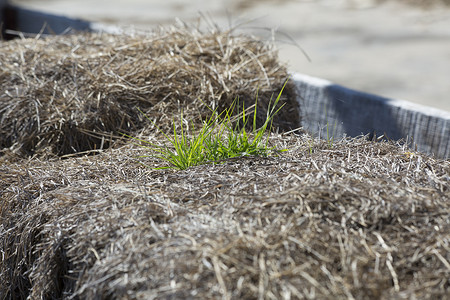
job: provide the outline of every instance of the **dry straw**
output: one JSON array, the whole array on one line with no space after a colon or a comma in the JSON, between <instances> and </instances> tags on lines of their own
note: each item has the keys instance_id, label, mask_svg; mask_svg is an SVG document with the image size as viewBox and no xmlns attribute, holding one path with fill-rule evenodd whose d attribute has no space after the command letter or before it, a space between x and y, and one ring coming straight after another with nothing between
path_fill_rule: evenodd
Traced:
<instances>
[{"instance_id":1,"label":"dry straw","mask_svg":"<svg viewBox=\"0 0 450 300\"><path fill-rule=\"evenodd\" d=\"M308 135L274 134L269 139L269 146L291 149L278 157L233 158L217 164L200 165L182 171L145 169L135 158L146 154L145 150L130 143L101 151L98 155L58 158L38 157L22 159L5 150L0 167L0 299L185 299L446 299L450 293L450 162L422 155L392 142L372 142L363 137L330 142L315 140ZM275 59L262 59L251 69L254 59L243 65L237 61L232 79L227 79L224 67L217 73L204 65L204 60L214 61L217 70L226 45L233 45L234 51L242 50L236 58L248 57L246 47L266 49L258 40L215 33L218 43L209 35L181 28L170 32L187 41L181 52L174 52L180 67L168 70L155 63L172 56L165 43L172 40L164 31L160 38L84 35L2 43L2 57L17 57L16 65L2 66L2 80L6 74L13 74L10 86L2 96L2 119L17 119L14 134L1 142L36 154L50 147L55 154L71 152L43 138L79 141L71 144L76 150L91 149L88 142L69 134L81 128L88 130L118 130L106 127L105 121L131 129L143 120L134 117L134 105L146 103L158 122L170 126L172 113L181 107L194 118L201 109L194 97L183 98L179 96L203 90L208 101L233 98L230 87L241 87L240 93L249 93L277 74L284 80L286 75ZM152 44L162 48L153 58L158 72L153 73L138 62ZM184 63L184 53L196 53L201 47L208 55L198 55L198 65ZM72 131L54 130L54 126L74 119ZM157 142L162 140L157 131L149 128L148 139ZM189 80L189 84L169 82L169 74ZM165 162L150 157L145 160L146 165L161 166ZM52 67L43 67L53 56L58 58ZM100 99L98 108L83 99ZM86 124L105 124L102 128L82 127ZM133 56L121 54L135 48ZM21 64L22 58L36 64ZM78 54L82 40L84 55ZM42 51L36 54L26 47ZM203 77L209 84L202 87ZM50 81L54 88L46 89Z\"/></svg>"},{"instance_id":2,"label":"dry straw","mask_svg":"<svg viewBox=\"0 0 450 300\"><path fill-rule=\"evenodd\" d=\"M215 29L204 32L197 28L183 24L151 33L128 35L86 34L18 40L0 43L0 85L4 87L0 93L0 149L7 148L23 155L63 155L108 147L110 140L107 136L116 136L120 132L135 132L149 125L144 116L138 112L138 107L163 129L170 129L174 115L178 115L182 107L185 111L185 117L189 120L200 121L199 116L207 118L210 113L203 103L220 110L230 106L234 99L238 98L249 105L253 103L258 90L260 109L259 122L265 122L265 110L272 95L279 93L288 76L285 67L278 64L276 51L272 45L246 35L233 35L233 30L222 32ZM299 127L298 106L295 100L293 85L288 85L279 104L287 106L274 120L275 124L282 129L291 129Z\"/></svg>"},{"instance_id":3,"label":"dry straw","mask_svg":"<svg viewBox=\"0 0 450 300\"><path fill-rule=\"evenodd\" d=\"M93 156L51 161L31 160L1 165L1 244L0 285L1 297L44 299L67 297L86 299L102 298L249 299L412 299L444 299L449 295L450 253L449 249L450 179L450 163L407 151L398 145L370 142L364 139L334 141L331 150L327 141L317 141L305 136L273 136L271 144L292 149L281 157L233 159L218 165L202 165L182 171L158 171L143 167L132 158L146 152L129 145ZM162 162L149 159L145 162L156 166Z\"/></svg>"}]
</instances>

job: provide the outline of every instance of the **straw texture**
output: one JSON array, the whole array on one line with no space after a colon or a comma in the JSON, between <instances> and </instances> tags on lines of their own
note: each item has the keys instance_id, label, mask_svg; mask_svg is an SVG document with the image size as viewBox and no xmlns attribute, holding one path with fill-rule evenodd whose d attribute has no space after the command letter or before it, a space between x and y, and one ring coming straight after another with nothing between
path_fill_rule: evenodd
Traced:
<instances>
[{"instance_id":1,"label":"straw texture","mask_svg":"<svg viewBox=\"0 0 450 300\"><path fill-rule=\"evenodd\" d=\"M208 112L197 97L211 105L224 105L238 96L253 103L257 86L263 109L272 93L280 89L287 75L265 43L248 37L233 37L228 33L203 33L191 28L180 27L158 32L153 36L118 36L91 34L2 42L0 52L0 80L4 88L0 96L1 139L0 194L0 299L197 299L446 299L450 293L450 161L436 159L411 150L401 143L368 141L366 137L336 140L317 140L306 134L273 133L268 145L290 150L276 157L242 157L176 171L145 168L140 162L157 168L166 163L151 157L137 158L150 153L131 142L113 142L116 132L129 131L157 143L162 136L135 111L140 107L164 129L169 129L181 109L188 120L198 121ZM284 111L275 123L280 130L294 128L299 120L290 117L298 109L286 94Z\"/></svg>"}]
</instances>

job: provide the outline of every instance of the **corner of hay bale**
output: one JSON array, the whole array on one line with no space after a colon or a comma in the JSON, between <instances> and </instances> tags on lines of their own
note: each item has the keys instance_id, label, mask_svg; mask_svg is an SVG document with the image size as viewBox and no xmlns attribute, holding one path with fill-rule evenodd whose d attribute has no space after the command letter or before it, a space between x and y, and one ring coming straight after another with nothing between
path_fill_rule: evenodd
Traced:
<instances>
[{"instance_id":1,"label":"corner of hay bale","mask_svg":"<svg viewBox=\"0 0 450 300\"><path fill-rule=\"evenodd\" d=\"M139 108L163 129L169 129L174 115L179 114L181 108L194 112L184 117L196 121L209 114L202 102L214 107L225 108L237 97L248 104L253 103L258 92L260 116L261 121L272 94L276 97L289 76L285 67L278 62L276 50L272 44L247 35L237 35L230 31L205 31L185 25L167 28L152 32L130 35L116 35L93 33L81 33L65 36L50 36L38 39L20 39L0 42L0 84L5 87L0 93L0 149L8 149L26 156L63 155L109 147L115 136L121 133L133 133L150 125L138 110ZM288 130L299 127L299 110L293 85L289 83L280 101L286 105L274 121L275 126L282 130Z\"/></svg>"}]
</instances>

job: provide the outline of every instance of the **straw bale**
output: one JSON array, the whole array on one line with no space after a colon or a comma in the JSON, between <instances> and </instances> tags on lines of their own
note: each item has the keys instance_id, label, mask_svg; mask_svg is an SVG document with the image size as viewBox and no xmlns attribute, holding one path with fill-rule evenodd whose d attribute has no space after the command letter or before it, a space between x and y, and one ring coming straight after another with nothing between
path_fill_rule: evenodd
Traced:
<instances>
[{"instance_id":1,"label":"straw bale","mask_svg":"<svg viewBox=\"0 0 450 300\"><path fill-rule=\"evenodd\" d=\"M163 138L136 110L141 109L165 131L182 110L185 119L198 123L209 114L202 102L214 107L225 108L238 96L248 105L253 104L258 87L260 121L271 95L278 93L287 77L286 69L278 64L273 46L248 36L181 25L151 33L123 35L89 34L16 40L0 43L0 82L4 88L0 95L0 221L0 299L161 299L217 299L446 299L450 293L450 162L415 152L400 143L368 141L366 137L328 141L317 140L308 135L273 134L270 145L291 150L277 157L241 157L179 171L146 169L140 162L157 167L166 164L154 158L136 158L149 153L132 143L115 143L114 136L121 132L136 134L159 143ZM280 130L298 127L298 109L291 86L282 99L286 104L275 124Z\"/></svg>"},{"instance_id":2,"label":"straw bale","mask_svg":"<svg viewBox=\"0 0 450 300\"><path fill-rule=\"evenodd\" d=\"M289 75L284 67L277 61L277 52L273 44L245 34L236 34L233 30L221 31L216 28L201 31L199 26L181 24L149 32L133 32L121 35L82 33L72 35L39 37L0 42L0 107L0 155L8 151L27 156L63 155L107 148L119 133L135 133L143 128L152 129L152 124L137 110L140 109L164 130L171 128L174 117L179 116L182 109L186 111L184 117L197 123L210 114L205 104L220 110L229 106L234 99L238 98L249 106L254 103L258 93L259 103L258 123L262 121L271 96L278 94ZM275 127L284 130L294 129L300 126L299 114L293 86L289 84L279 105L285 103L286 107L274 121Z\"/></svg>"},{"instance_id":3,"label":"straw bale","mask_svg":"<svg viewBox=\"0 0 450 300\"><path fill-rule=\"evenodd\" d=\"M98 155L59 160L26 159L6 162L0 166L0 196L1 210L0 251L2 255L0 266L0 298L66 299L219 299L447 299L450 292L450 161L436 159L410 150L406 147L392 142L372 142L363 137L331 142L316 140L307 135L274 135L269 141L274 145L291 149L280 157L231 159L220 164L193 167L183 171L157 170L142 167L134 158L146 152L132 144L103 151ZM163 162L147 157L145 164L160 166Z\"/></svg>"}]
</instances>

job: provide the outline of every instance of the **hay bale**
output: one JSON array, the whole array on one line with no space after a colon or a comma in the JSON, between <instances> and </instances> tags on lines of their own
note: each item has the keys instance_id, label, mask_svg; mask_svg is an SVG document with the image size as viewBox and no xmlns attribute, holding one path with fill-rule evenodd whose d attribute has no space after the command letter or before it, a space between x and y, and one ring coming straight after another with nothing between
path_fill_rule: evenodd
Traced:
<instances>
[{"instance_id":1,"label":"hay bale","mask_svg":"<svg viewBox=\"0 0 450 300\"><path fill-rule=\"evenodd\" d=\"M0 168L1 211L0 250L0 298L58 299L63 298L168 299L290 299L445 299L450 291L449 273L450 211L450 161L437 160L392 143L377 143L361 138L332 142L313 140L309 135L272 137L270 143L292 149L281 157L235 159L219 165L204 165L181 171L156 171L142 168L133 158L146 152L132 145L106 151L98 155L59 160L44 161L36 159L5 163ZM161 164L148 158L147 164Z\"/></svg>"},{"instance_id":2,"label":"hay bale","mask_svg":"<svg viewBox=\"0 0 450 300\"><path fill-rule=\"evenodd\" d=\"M227 106L237 96L252 103L258 86L261 104L280 89L287 73L277 62L269 45L248 37L216 32L204 33L183 26L145 36L119 36L91 34L2 42L0 53L0 83L10 83L0 96L2 162L0 168L0 299L26 299L98 298L243 299L398 299L402 298L443 299L450 293L449 271L450 161L435 159L391 142L370 142L365 138L319 141L307 135L273 135L269 141L270 146L290 149L281 156L264 158L251 157L230 159L216 165L203 165L180 171L145 169L135 158L149 153L135 145L118 144L94 156L78 156L61 159L48 156L102 148L102 137L122 131L143 130L151 140L162 142L162 137L136 111L139 106L164 129L172 128L172 118L183 108L185 117L197 122L208 113L198 97L212 106ZM297 106L286 96L287 108L277 121L279 127L288 129L297 122ZM160 167L162 162L149 156L143 163ZM5 148L21 153L23 157L13 155Z\"/></svg>"},{"instance_id":3,"label":"hay bale","mask_svg":"<svg viewBox=\"0 0 450 300\"><path fill-rule=\"evenodd\" d=\"M171 128L173 116L179 115L181 108L187 111L186 118L197 122L209 114L203 102L212 107L226 108L237 97L249 105L254 102L258 90L260 111L259 120L263 119L265 110L272 95L278 93L288 76L286 68L278 63L276 49L271 44L246 35L234 35L233 31L203 30L182 24L149 33L118 35L91 33L30 39L18 39L8 42L0 41L0 83L4 88L0 93L0 150L4 153L8 149L25 156L62 155L106 148L120 132L135 133L149 125L138 109L142 110L163 129ZM287 104L274 123L282 130L297 128L300 124L298 108L293 87L289 84L281 102Z\"/></svg>"}]
</instances>

